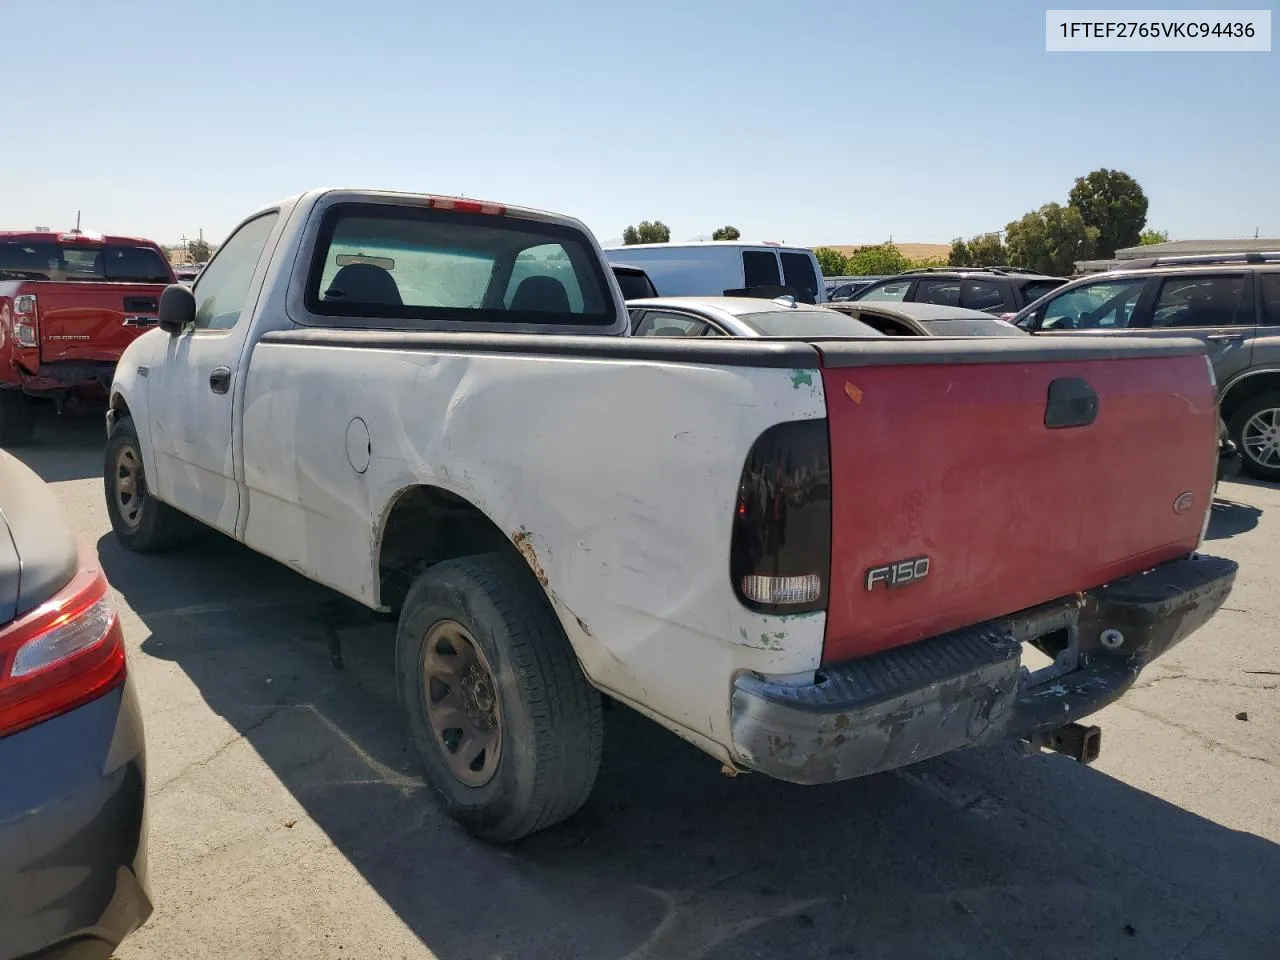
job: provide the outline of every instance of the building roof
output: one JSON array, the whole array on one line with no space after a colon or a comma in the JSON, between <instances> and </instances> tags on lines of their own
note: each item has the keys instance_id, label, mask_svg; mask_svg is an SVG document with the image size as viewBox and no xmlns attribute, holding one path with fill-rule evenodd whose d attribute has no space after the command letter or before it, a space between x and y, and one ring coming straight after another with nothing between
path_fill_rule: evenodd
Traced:
<instances>
[{"instance_id":1,"label":"building roof","mask_svg":"<svg viewBox=\"0 0 1280 960\"><path fill-rule=\"evenodd\" d=\"M1117 250L1114 257L1118 260L1129 260L1171 256L1190 256L1226 253L1272 252L1280 249L1280 238L1242 238L1238 239L1178 240L1155 244L1136 246Z\"/></svg>"}]
</instances>

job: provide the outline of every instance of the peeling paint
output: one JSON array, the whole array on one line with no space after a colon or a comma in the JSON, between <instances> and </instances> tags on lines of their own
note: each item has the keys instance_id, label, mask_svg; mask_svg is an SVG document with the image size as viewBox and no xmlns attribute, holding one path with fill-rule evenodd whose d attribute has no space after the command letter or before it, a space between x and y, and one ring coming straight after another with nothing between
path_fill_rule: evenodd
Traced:
<instances>
[{"instance_id":1,"label":"peeling paint","mask_svg":"<svg viewBox=\"0 0 1280 960\"><path fill-rule=\"evenodd\" d=\"M523 526L510 537L514 545L526 560L539 582L546 588L549 584L549 580L542 567L532 543L532 534Z\"/></svg>"},{"instance_id":2,"label":"peeling paint","mask_svg":"<svg viewBox=\"0 0 1280 960\"><path fill-rule=\"evenodd\" d=\"M791 381L793 388L798 390L801 386L805 386L814 387L811 371L802 369L796 369L791 371Z\"/></svg>"}]
</instances>

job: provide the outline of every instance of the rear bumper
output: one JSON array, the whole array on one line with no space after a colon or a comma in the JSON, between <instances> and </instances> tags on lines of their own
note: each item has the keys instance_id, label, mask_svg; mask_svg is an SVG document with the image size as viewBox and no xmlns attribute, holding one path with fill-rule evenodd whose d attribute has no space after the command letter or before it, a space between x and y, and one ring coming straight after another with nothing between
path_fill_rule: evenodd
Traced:
<instances>
[{"instance_id":1,"label":"rear bumper","mask_svg":"<svg viewBox=\"0 0 1280 960\"><path fill-rule=\"evenodd\" d=\"M59 398L73 395L104 400L111 384L117 364L113 361L62 361L42 363L34 374L15 367L11 372L13 377L4 387L10 389L16 389L30 396L45 398Z\"/></svg>"},{"instance_id":2,"label":"rear bumper","mask_svg":"<svg viewBox=\"0 0 1280 960\"><path fill-rule=\"evenodd\" d=\"M146 921L152 911L146 868L145 755L141 717L131 680L70 712L0 740L0 910L0 960L37 954L41 960L107 960L124 937Z\"/></svg>"},{"instance_id":3,"label":"rear bumper","mask_svg":"<svg viewBox=\"0 0 1280 960\"><path fill-rule=\"evenodd\" d=\"M879 653L822 671L816 683L798 686L773 683L745 673L735 680L731 707L733 751L741 765L786 781L809 784L838 781L892 769L965 747L1040 736L1091 714L1119 698L1132 685L1143 668L1205 623L1221 607L1233 585L1238 565L1229 560L1194 555L1090 591L994 621ZM1033 673L1021 666L1022 643L1033 643L1055 658L1055 666Z\"/></svg>"}]
</instances>

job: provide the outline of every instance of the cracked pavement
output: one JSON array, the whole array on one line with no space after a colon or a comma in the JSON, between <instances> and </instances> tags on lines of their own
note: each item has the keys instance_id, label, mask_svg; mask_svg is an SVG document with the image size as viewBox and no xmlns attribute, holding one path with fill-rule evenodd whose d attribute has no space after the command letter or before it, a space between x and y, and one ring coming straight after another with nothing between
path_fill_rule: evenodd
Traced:
<instances>
[{"instance_id":1,"label":"cracked pavement","mask_svg":"<svg viewBox=\"0 0 1280 960\"><path fill-rule=\"evenodd\" d=\"M854 783L803 790L756 776L723 777L718 764L624 708L608 712L605 768L589 806L570 823L503 850L476 844L436 813L402 739L392 683L392 629L376 621L343 629L345 671L330 667L324 625L333 595L217 536L163 558L125 555L111 539L101 492L101 420L90 418L52 425L21 458L53 483L79 533L95 544L119 597L146 724L153 919L118 950L120 960L184 958L438 958L442 960L881 957L1222 958L1274 956L1280 930L1280 488L1225 482L1205 549L1241 562L1237 588L1216 620L1147 670L1136 688L1093 720L1103 728L1102 758L1088 769L1058 756L1020 757L1009 748L969 751Z\"/></svg>"}]
</instances>

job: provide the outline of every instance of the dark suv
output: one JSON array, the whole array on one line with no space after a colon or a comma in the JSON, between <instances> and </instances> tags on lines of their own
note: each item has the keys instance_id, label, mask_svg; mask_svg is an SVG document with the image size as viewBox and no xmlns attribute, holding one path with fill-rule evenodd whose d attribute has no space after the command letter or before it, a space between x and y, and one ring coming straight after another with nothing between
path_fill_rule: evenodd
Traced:
<instances>
[{"instance_id":1,"label":"dark suv","mask_svg":"<svg viewBox=\"0 0 1280 960\"><path fill-rule=\"evenodd\" d=\"M848 298L853 301L876 301L919 302L968 308L1008 317L1068 281L1015 267L987 267L983 268L945 267L913 270L887 278L863 288Z\"/></svg>"},{"instance_id":2,"label":"dark suv","mask_svg":"<svg viewBox=\"0 0 1280 960\"><path fill-rule=\"evenodd\" d=\"M1259 479L1280 481L1280 252L1137 260L1121 269L1080 277L1026 308L1012 321L1030 333L1045 335L1092 334L1197 337L1206 343L1218 386L1221 417L1242 457L1241 468Z\"/></svg>"}]
</instances>

